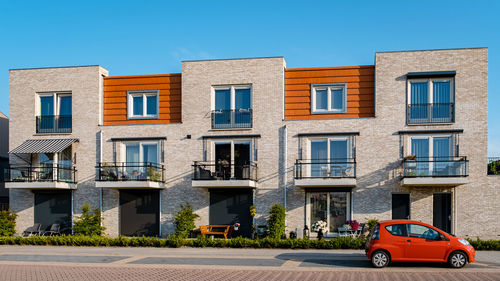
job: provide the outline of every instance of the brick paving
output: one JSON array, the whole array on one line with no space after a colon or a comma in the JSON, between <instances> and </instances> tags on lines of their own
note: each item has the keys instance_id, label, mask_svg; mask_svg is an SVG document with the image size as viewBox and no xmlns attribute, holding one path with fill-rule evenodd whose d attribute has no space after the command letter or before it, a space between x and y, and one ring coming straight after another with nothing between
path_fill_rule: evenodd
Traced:
<instances>
[{"instance_id":1,"label":"brick paving","mask_svg":"<svg viewBox=\"0 0 500 281\"><path fill-rule=\"evenodd\" d=\"M14 280L18 281L27 280L63 280L67 281L82 280L116 281L121 280L145 280L149 281L162 280L174 280L178 281L191 280L201 281L206 280L230 280L234 281L265 280L361 280L381 280L385 281L416 280L420 281L447 280L495 281L500 279L500 274L496 272L462 272L458 270L442 272L398 272L376 271L365 272L345 271L312 271L260 270L202 269L185 269L152 267L102 267L80 266L58 266L36 265L9 265L1 264L0 269L0 280Z\"/></svg>"}]
</instances>

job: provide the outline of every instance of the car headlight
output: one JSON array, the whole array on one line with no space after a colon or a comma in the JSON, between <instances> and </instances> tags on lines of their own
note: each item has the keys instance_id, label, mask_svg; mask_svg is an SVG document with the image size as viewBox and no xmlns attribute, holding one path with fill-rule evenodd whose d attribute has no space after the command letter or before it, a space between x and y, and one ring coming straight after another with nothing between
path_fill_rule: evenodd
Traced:
<instances>
[{"instance_id":1,"label":"car headlight","mask_svg":"<svg viewBox=\"0 0 500 281\"><path fill-rule=\"evenodd\" d=\"M463 239L458 239L459 242L467 246L470 246L470 244L467 240Z\"/></svg>"}]
</instances>

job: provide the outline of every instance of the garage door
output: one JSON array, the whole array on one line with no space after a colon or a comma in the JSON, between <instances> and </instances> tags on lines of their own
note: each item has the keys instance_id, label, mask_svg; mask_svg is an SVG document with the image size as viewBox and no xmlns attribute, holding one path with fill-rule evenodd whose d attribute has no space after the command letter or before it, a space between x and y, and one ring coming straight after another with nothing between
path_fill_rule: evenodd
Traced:
<instances>
[{"instance_id":1,"label":"garage door","mask_svg":"<svg viewBox=\"0 0 500 281\"><path fill-rule=\"evenodd\" d=\"M34 214L34 223L41 223L43 228L49 230L52 224L59 224L61 232L67 234L71 234L71 218L72 214L71 205L71 191L48 191L44 192L38 191L34 194L35 201Z\"/></svg>"},{"instance_id":2,"label":"garage door","mask_svg":"<svg viewBox=\"0 0 500 281\"><path fill-rule=\"evenodd\" d=\"M126 236L159 236L159 190L120 190L120 234Z\"/></svg>"},{"instance_id":3,"label":"garage door","mask_svg":"<svg viewBox=\"0 0 500 281\"><path fill-rule=\"evenodd\" d=\"M253 203L253 189L240 189L236 190L222 189L211 189L210 195L209 223L213 225L232 225L237 222L241 224L240 233L242 236L249 237L251 233L252 225L252 218L250 215L250 207Z\"/></svg>"}]
</instances>

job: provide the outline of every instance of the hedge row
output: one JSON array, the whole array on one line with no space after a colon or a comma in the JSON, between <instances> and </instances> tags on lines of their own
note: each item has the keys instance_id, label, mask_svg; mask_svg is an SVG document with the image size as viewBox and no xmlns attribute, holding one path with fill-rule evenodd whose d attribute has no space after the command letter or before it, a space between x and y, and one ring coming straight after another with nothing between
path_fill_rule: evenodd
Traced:
<instances>
[{"instance_id":1,"label":"hedge row","mask_svg":"<svg viewBox=\"0 0 500 281\"><path fill-rule=\"evenodd\" d=\"M222 239L196 238L198 239L184 239L173 236L166 238L137 237L131 238L122 236L115 238L96 236L66 236L33 236L25 238L21 237L0 237L0 245L39 245L62 246L103 246L126 247L167 247L176 248L185 246L188 247L207 247L230 248L271 248L294 249L363 249L365 244L366 239L360 238L344 237L327 240L291 239L284 239L266 238L254 240L240 237L226 240Z\"/></svg>"},{"instance_id":2,"label":"hedge row","mask_svg":"<svg viewBox=\"0 0 500 281\"><path fill-rule=\"evenodd\" d=\"M254 240L240 237L226 240L222 239L196 238L198 239L184 239L173 236L166 238L136 237L132 238L122 236L114 238L98 236L33 236L25 238L23 237L0 237L0 245L36 245L59 246L102 246L125 247L168 247L173 248L184 247L205 247L228 248L270 248L293 249L363 249L366 241L364 238L341 237L327 240L291 239L284 239L266 238ZM476 250L493 250L500 251L500 240L471 240L467 240L473 245Z\"/></svg>"},{"instance_id":3,"label":"hedge row","mask_svg":"<svg viewBox=\"0 0 500 281\"><path fill-rule=\"evenodd\" d=\"M467 239L470 243L475 249L476 250L489 250L500 251L500 240L481 240L479 239L475 240Z\"/></svg>"}]
</instances>

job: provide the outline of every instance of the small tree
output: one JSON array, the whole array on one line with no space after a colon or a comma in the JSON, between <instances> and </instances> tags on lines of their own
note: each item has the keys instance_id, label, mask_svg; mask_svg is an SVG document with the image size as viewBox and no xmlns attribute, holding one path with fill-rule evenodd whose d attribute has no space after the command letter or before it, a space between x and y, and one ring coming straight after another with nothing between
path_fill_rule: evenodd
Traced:
<instances>
[{"instance_id":1,"label":"small tree","mask_svg":"<svg viewBox=\"0 0 500 281\"><path fill-rule=\"evenodd\" d=\"M12 236L15 232L17 214L13 213L9 210L3 210L5 211L0 211L0 236Z\"/></svg>"},{"instance_id":2,"label":"small tree","mask_svg":"<svg viewBox=\"0 0 500 281\"><path fill-rule=\"evenodd\" d=\"M90 213L90 208L88 203L84 204L82 207L82 215L78 217L74 222L73 227L73 233L76 235L82 235L89 236L96 235L101 236L106 228L100 225L102 221L101 217L101 213L99 209L95 209Z\"/></svg>"},{"instance_id":3,"label":"small tree","mask_svg":"<svg viewBox=\"0 0 500 281\"><path fill-rule=\"evenodd\" d=\"M284 234L285 236L285 215L286 217L285 209L284 207L277 203L276 203L271 206L270 211L270 215L267 221L268 222L269 230L269 236L273 238L281 238Z\"/></svg>"},{"instance_id":4,"label":"small tree","mask_svg":"<svg viewBox=\"0 0 500 281\"><path fill-rule=\"evenodd\" d=\"M195 227L195 220L200 216L193 212L193 210L189 203L185 202L187 203L181 205L181 211L176 212L174 220L176 236L182 238L187 238L191 232Z\"/></svg>"}]
</instances>

